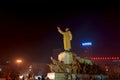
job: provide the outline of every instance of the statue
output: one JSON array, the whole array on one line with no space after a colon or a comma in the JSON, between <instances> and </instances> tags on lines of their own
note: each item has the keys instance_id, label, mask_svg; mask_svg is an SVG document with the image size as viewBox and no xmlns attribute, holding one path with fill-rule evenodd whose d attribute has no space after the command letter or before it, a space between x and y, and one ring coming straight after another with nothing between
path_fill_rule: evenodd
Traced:
<instances>
[{"instance_id":1,"label":"statue","mask_svg":"<svg viewBox=\"0 0 120 80\"><path fill-rule=\"evenodd\" d=\"M66 27L65 32L60 29L60 27L57 27L59 34L60 32L63 36L63 40L64 46L65 51L70 51L71 47L71 43L72 37L71 31L70 31L68 27L67 29Z\"/></svg>"}]
</instances>

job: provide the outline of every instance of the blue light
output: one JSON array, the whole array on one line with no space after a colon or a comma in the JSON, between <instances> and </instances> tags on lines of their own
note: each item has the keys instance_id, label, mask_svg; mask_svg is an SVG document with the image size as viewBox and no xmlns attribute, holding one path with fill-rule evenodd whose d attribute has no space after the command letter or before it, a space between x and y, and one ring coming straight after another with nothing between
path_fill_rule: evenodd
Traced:
<instances>
[{"instance_id":1,"label":"blue light","mask_svg":"<svg viewBox=\"0 0 120 80\"><path fill-rule=\"evenodd\" d=\"M90 42L86 42L81 44L83 45L81 46L91 46L93 44Z\"/></svg>"}]
</instances>

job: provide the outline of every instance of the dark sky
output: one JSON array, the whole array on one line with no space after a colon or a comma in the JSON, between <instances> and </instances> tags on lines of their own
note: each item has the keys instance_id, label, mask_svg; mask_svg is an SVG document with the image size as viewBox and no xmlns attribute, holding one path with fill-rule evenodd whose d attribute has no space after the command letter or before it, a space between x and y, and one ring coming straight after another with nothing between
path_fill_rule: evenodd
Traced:
<instances>
[{"instance_id":1,"label":"dark sky","mask_svg":"<svg viewBox=\"0 0 120 80\"><path fill-rule=\"evenodd\" d=\"M81 4L83 3L78 4L74 4L62 3L64 4L57 2L53 3L45 2L31 2L33 1L27 2L16 2L12 1L14 2L5 2L1 3L0 12L0 58L3 59L7 59L12 58L21 57L27 60L42 61L48 60L51 55L52 55L53 51L53 49L57 49L59 48L63 49L62 40L62 35L60 35L57 31L57 26L60 25L62 29L65 29L67 25L68 26L72 32L73 36L72 45L72 51L77 52L81 51L81 43L85 41L90 41L94 44L91 47L94 55L112 56L119 56L120 54L120 10L117 4L113 6L104 4L101 4L106 6L97 5L89 4L89 2L86 4Z\"/></svg>"}]
</instances>

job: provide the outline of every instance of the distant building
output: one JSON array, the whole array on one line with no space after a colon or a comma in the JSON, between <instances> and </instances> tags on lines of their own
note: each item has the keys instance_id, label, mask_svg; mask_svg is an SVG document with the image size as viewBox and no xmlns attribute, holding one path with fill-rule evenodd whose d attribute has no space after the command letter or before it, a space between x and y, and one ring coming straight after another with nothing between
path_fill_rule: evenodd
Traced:
<instances>
[{"instance_id":1,"label":"distant building","mask_svg":"<svg viewBox=\"0 0 120 80\"><path fill-rule=\"evenodd\" d=\"M81 46L82 51L80 56L84 58L86 58L92 56L92 49L91 45L92 47L92 42L85 42L83 43L82 44L82 48Z\"/></svg>"},{"instance_id":2,"label":"distant building","mask_svg":"<svg viewBox=\"0 0 120 80\"><path fill-rule=\"evenodd\" d=\"M95 57L90 57L91 60L95 63L99 65L106 71L110 72L111 71L116 73L120 73L120 57L116 56L109 57L105 56L107 57L103 56L105 57L97 57L93 56Z\"/></svg>"}]
</instances>

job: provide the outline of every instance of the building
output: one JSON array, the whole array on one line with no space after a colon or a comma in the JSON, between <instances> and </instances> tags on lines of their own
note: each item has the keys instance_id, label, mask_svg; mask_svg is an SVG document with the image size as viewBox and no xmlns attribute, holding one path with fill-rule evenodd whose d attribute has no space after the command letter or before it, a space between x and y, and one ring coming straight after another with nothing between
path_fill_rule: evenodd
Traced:
<instances>
[{"instance_id":1,"label":"building","mask_svg":"<svg viewBox=\"0 0 120 80\"><path fill-rule=\"evenodd\" d=\"M90 57L91 60L95 63L101 66L105 71L110 72L112 71L112 73L120 73L120 57L118 56L114 56L110 57L106 56L102 57L99 57L95 56L97 57L93 56L95 57Z\"/></svg>"}]
</instances>

